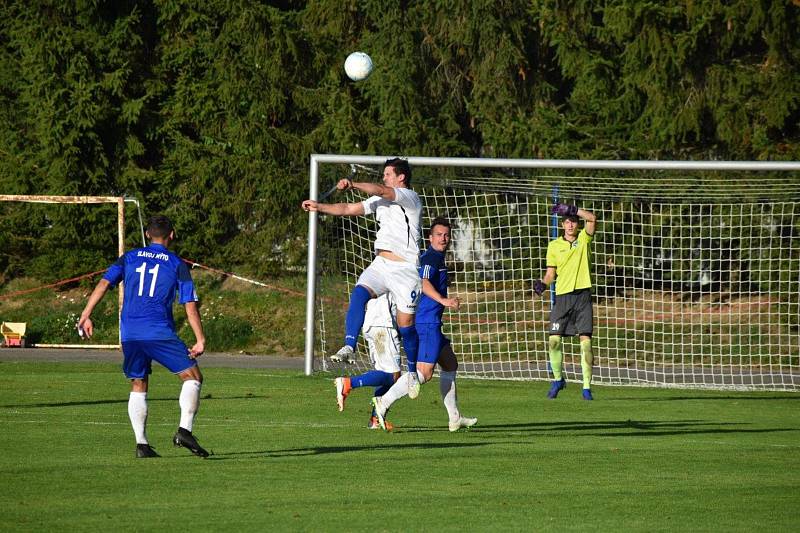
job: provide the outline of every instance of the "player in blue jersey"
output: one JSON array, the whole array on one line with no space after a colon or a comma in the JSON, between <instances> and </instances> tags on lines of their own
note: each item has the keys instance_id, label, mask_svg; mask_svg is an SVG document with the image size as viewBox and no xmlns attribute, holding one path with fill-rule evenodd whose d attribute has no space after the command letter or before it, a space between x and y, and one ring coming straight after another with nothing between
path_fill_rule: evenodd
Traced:
<instances>
[{"instance_id":1,"label":"player in blue jersey","mask_svg":"<svg viewBox=\"0 0 800 533\"><path fill-rule=\"evenodd\" d=\"M79 333L91 337L93 333L92 311L109 289L123 281L124 295L120 326L120 334L124 358L123 369L125 375L131 382L128 411L136 439L136 454L139 459L159 456L150 446L146 435L148 378L151 371L151 362L155 360L178 376L183 383L179 399L181 413L179 427L173 438L173 445L187 448L197 456L206 457L210 454L199 445L192 433L194 420L198 407L203 377L195 359L205 351L205 339L197 304L198 299L188 267L179 257L167 249L176 236L171 222L166 216L159 215L149 218L146 232L150 245L127 252L111 265L90 296L78 322ZM190 349L177 337L172 311L176 293L180 304L184 305L188 320L195 337L195 343Z\"/></svg>"},{"instance_id":2,"label":"player in blue jersey","mask_svg":"<svg viewBox=\"0 0 800 533\"><path fill-rule=\"evenodd\" d=\"M456 378L458 363L450 341L442 332L442 316L445 308L457 310L461 301L456 297L448 297L449 276L445 261L445 255L450 243L451 235L451 226L448 220L443 218L434 218L429 233L429 248L421 255L419 272L422 280L422 296L417 312L416 323L419 339L419 348L417 360L417 374L419 383L424 383L430 380L433 374L434 366L438 363L440 367L440 393L449 418L449 431L456 431L463 427L471 427L477 423L477 419L464 417L459 412L456 390ZM373 398L373 404L379 423L386 430L384 415L394 402L408 393L408 380L398 380L383 396Z\"/></svg>"}]
</instances>

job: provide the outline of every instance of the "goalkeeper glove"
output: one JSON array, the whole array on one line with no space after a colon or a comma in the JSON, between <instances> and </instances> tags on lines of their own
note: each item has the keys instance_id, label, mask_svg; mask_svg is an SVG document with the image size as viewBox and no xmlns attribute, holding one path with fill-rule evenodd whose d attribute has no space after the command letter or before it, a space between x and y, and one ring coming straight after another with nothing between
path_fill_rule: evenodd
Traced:
<instances>
[{"instance_id":1,"label":"goalkeeper glove","mask_svg":"<svg viewBox=\"0 0 800 533\"><path fill-rule=\"evenodd\" d=\"M578 208L577 206L559 203L554 205L552 209L552 214L562 216L577 216Z\"/></svg>"},{"instance_id":2,"label":"goalkeeper glove","mask_svg":"<svg viewBox=\"0 0 800 533\"><path fill-rule=\"evenodd\" d=\"M541 279L536 279L533 285L533 289L535 293L540 297L547 288L547 286L545 285Z\"/></svg>"}]
</instances>

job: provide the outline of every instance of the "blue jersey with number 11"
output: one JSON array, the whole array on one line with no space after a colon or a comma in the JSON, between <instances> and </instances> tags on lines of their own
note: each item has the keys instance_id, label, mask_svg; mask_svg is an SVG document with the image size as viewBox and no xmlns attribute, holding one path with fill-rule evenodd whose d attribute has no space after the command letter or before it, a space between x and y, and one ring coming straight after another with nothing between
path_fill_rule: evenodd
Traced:
<instances>
[{"instance_id":1,"label":"blue jersey with number 11","mask_svg":"<svg viewBox=\"0 0 800 533\"><path fill-rule=\"evenodd\" d=\"M124 297L121 321L121 338L122 342L136 340L165 340L177 338L172 311L173 303L177 293L180 305L198 300L188 267L179 257L171 252L163 245L152 243L149 246L127 252L122 256L108 269L104 277L113 287L124 280Z\"/></svg>"}]
</instances>

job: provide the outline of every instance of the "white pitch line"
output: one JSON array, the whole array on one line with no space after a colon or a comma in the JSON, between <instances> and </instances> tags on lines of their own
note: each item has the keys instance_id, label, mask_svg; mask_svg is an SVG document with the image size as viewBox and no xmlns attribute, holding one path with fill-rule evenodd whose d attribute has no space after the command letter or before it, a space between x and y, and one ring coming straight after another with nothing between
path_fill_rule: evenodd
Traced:
<instances>
[{"instance_id":1,"label":"white pitch line","mask_svg":"<svg viewBox=\"0 0 800 533\"><path fill-rule=\"evenodd\" d=\"M290 379L298 377L297 375L288 375L278 374L280 375L265 373L255 373L233 372L227 372L226 375L236 375L249 376L268 377L277 378Z\"/></svg>"}]
</instances>

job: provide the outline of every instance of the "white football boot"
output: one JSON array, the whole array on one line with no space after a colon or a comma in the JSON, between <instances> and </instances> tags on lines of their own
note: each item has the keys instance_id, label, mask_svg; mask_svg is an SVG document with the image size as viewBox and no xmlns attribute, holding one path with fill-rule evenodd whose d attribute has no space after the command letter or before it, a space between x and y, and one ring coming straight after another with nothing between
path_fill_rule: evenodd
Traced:
<instances>
[{"instance_id":1,"label":"white football boot","mask_svg":"<svg viewBox=\"0 0 800 533\"><path fill-rule=\"evenodd\" d=\"M334 354L330 356L330 360L335 363L339 363L342 362L348 364L354 363L355 359L354 352L353 348L348 345L346 345L341 348Z\"/></svg>"},{"instance_id":2,"label":"white football boot","mask_svg":"<svg viewBox=\"0 0 800 533\"><path fill-rule=\"evenodd\" d=\"M373 397L371 401L375 412L375 415L380 426L384 431L390 431L387 427L387 423L385 419L385 410L383 407L382 402L380 397Z\"/></svg>"},{"instance_id":3,"label":"white football boot","mask_svg":"<svg viewBox=\"0 0 800 533\"><path fill-rule=\"evenodd\" d=\"M407 372L408 388L408 397L411 399L415 399L419 396L420 390L420 384L416 372Z\"/></svg>"},{"instance_id":4,"label":"white football boot","mask_svg":"<svg viewBox=\"0 0 800 533\"><path fill-rule=\"evenodd\" d=\"M462 428L468 428L474 426L477 422L477 418L469 418L461 416L457 420L449 422L449 431L453 432L457 431Z\"/></svg>"}]
</instances>

